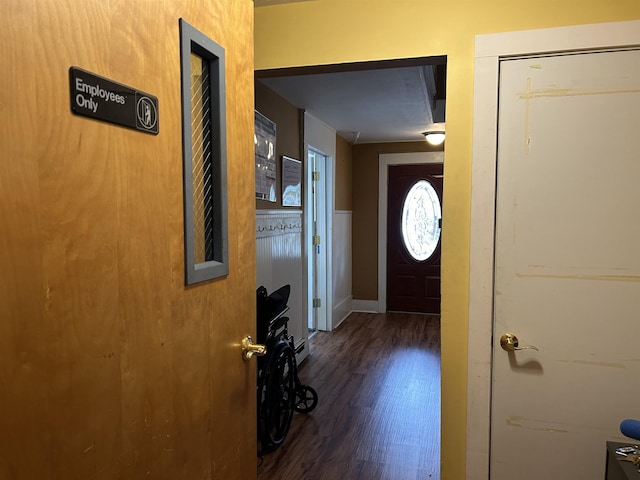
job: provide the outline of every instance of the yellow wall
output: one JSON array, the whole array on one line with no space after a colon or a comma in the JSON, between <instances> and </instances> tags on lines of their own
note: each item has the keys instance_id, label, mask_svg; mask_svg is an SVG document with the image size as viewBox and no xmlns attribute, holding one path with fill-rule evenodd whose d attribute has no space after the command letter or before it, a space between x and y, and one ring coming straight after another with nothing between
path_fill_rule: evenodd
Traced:
<instances>
[{"instance_id":1,"label":"yellow wall","mask_svg":"<svg viewBox=\"0 0 640 480\"><path fill-rule=\"evenodd\" d=\"M465 475L464 453L466 416L467 326L469 223L470 213L473 69L474 37L478 34L636 19L640 18L640 2L636 0L613 0L606 2L591 0L453 0L436 4L422 0L317 0L306 2L255 8L255 68L260 69L438 55L448 55L447 111L447 146L445 156L445 185L444 214L447 239L443 246L442 311L442 479L462 479Z\"/></svg>"}]
</instances>

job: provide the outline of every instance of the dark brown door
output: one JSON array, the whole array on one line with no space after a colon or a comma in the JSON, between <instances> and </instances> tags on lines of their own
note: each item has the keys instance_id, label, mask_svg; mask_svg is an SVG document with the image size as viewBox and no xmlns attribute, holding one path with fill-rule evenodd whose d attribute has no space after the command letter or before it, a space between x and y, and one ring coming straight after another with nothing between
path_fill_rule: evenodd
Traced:
<instances>
[{"instance_id":1,"label":"dark brown door","mask_svg":"<svg viewBox=\"0 0 640 480\"><path fill-rule=\"evenodd\" d=\"M432 186L437 195L437 201L442 202L442 184L443 164L427 164L423 165L406 165L390 166L388 178L387 241L387 310L439 314L441 298L440 289L440 240L431 254L421 254L432 249L423 250L406 241L403 232L403 213L407 195L418 181L424 180ZM419 207L421 211L405 220L405 232L410 236L412 228L416 242L421 242L421 236L433 238L433 222L430 227L429 217L433 213L428 205L424 205L426 211ZM418 199L419 205L425 199ZM426 202L431 204L427 197Z\"/></svg>"}]
</instances>

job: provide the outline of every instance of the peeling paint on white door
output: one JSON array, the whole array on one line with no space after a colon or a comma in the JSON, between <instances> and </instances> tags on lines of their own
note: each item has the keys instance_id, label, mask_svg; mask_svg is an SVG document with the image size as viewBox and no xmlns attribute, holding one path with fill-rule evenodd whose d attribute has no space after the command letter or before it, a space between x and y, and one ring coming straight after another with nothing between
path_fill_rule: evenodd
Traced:
<instances>
[{"instance_id":1,"label":"peeling paint on white door","mask_svg":"<svg viewBox=\"0 0 640 480\"><path fill-rule=\"evenodd\" d=\"M631 50L508 60L501 62L497 185L494 344L491 434L491 479L604 479L606 440L623 440L618 428L621 419L637 416L640 397L640 341L637 334L640 317L640 128L640 51ZM507 352L500 349L501 334L516 333L521 345L528 344L539 348Z\"/></svg>"}]
</instances>

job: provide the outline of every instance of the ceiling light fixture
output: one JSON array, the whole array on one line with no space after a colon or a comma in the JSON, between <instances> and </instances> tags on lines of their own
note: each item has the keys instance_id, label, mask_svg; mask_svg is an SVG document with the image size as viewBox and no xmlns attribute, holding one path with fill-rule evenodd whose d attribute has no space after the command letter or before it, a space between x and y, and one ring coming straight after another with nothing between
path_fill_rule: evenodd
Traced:
<instances>
[{"instance_id":1,"label":"ceiling light fixture","mask_svg":"<svg viewBox=\"0 0 640 480\"><path fill-rule=\"evenodd\" d=\"M441 145L445 139L445 123L435 123L430 126L427 131L423 132L423 136L424 135L427 142L432 145L435 146Z\"/></svg>"},{"instance_id":2,"label":"ceiling light fixture","mask_svg":"<svg viewBox=\"0 0 640 480\"><path fill-rule=\"evenodd\" d=\"M427 142L435 146L441 145L444 142L445 138L445 132L424 132L425 137Z\"/></svg>"}]
</instances>

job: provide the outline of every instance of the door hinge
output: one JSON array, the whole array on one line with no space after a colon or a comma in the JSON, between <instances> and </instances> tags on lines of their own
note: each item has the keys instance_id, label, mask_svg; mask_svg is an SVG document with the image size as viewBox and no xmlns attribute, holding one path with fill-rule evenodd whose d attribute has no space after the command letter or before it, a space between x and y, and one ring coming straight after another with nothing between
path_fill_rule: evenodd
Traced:
<instances>
[{"instance_id":1,"label":"door hinge","mask_svg":"<svg viewBox=\"0 0 640 480\"><path fill-rule=\"evenodd\" d=\"M320 181L320 171L313 171L312 174L312 180L315 181Z\"/></svg>"},{"instance_id":2,"label":"door hinge","mask_svg":"<svg viewBox=\"0 0 640 480\"><path fill-rule=\"evenodd\" d=\"M313 246L317 246L321 244L321 236L317 235L314 235L312 240L312 244Z\"/></svg>"},{"instance_id":3,"label":"door hinge","mask_svg":"<svg viewBox=\"0 0 640 480\"><path fill-rule=\"evenodd\" d=\"M313 301L313 308L320 308L321 306L321 298L314 298Z\"/></svg>"}]
</instances>

